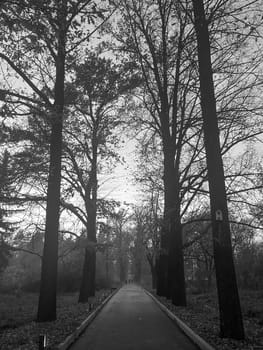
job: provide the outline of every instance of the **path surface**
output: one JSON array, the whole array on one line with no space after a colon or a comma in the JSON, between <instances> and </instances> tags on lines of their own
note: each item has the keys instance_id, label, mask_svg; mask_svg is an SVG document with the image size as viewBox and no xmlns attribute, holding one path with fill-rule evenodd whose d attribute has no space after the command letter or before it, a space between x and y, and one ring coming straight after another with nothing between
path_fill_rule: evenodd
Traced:
<instances>
[{"instance_id":1,"label":"path surface","mask_svg":"<svg viewBox=\"0 0 263 350\"><path fill-rule=\"evenodd\" d=\"M141 287L134 285L127 285L122 288L113 296L79 339L70 348L70 350L176 350L196 350L198 349L160 309L150 297L145 293Z\"/></svg>"}]
</instances>

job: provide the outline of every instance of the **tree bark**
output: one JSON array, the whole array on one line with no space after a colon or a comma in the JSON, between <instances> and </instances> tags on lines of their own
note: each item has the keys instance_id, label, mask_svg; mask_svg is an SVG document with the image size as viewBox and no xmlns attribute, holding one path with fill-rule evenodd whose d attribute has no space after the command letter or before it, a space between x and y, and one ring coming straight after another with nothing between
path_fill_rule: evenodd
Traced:
<instances>
[{"instance_id":1,"label":"tree bark","mask_svg":"<svg viewBox=\"0 0 263 350\"><path fill-rule=\"evenodd\" d=\"M218 295L219 301L220 323L220 332L222 337L228 337L238 339L244 339L244 332L242 316L237 285L234 265L231 241L231 235L228 214L223 165L220 147L219 131L216 112L216 104L213 80L208 25L205 15L203 1L201 0L193 0L194 13L195 19L195 28L197 37L200 83L202 116L203 114L204 140L206 153L210 194L210 200L212 224L214 254Z\"/></svg>"},{"instance_id":2,"label":"tree bark","mask_svg":"<svg viewBox=\"0 0 263 350\"><path fill-rule=\"evenodd\" d=\"M157 265L157 295L164 296L171 298L174 305L185 306L186 304L185 278L184 273L184 263L182 239L182 232L180 218L180 205L179 196L176 195L176 188L180 188L176 181L175 170L173 166L174 160L170 159L164 167L165 171L164 181L165 199L164 219L161 240L161 250Z\"/></svg>"},{"instance_id":3,"label":"tree bark","mask_svg":"<svg viewBox=\"0 0 263 350\"><path fill-rule=\"evenodd\" d=\"M88 302L89 297L94 296L95 296L95 282L96 258L96 252L94 247L87 247L89 248L85 248L85 251L83 265L83 269L81 283L79 294L78 302L80 303L84 303Z\"/></svg>"},{"instance_id":4,"label":"tree bark","mask_svg":"<svg viewBox=\"0 0 263 350\"><path fill-rule=\"evenodd\" d=\"M155 259L152 257L147 257L147 259L149 263L151 272L152 284L152 289L156 289L157 285L157 262L153 260Z\"/></svg>"},{"instance_id":5,"label":"tree bark","mask_svg":"<svg viewBox=\"0 0 263 350\"><path fill-rule=\"evenodd\" d=\"M183 248L182 239L182 231L181 224L180 220L176 220L172 224L171 235L169 244L168 267L168 281L169 293L173 304L179 306L186 306L186 297L185 284L184 265Z\"/></svg>"},{"instance_id":6,"label":"tree bark","mask_svg":"<svg viewBox=\"0 0 263 350\"><path fill-rule=\"evenodd\" d=\"M164 229L166 241L164 243L166 256L162 258L167 266L161 267L167 270L163 277L164 289L164 296L171 298L174 305L182 306L186 306L186 293L185 288L184 263L182 241L182 232L180 218L179 182L179 176L174 165L175 162L174 157L173 145L167 144L164 141L164 181L165 195L164 224ZM163 270L159 270L159 274L163 273Z\"/></svg>"},{"instance_id":7,"label":"tree bark","mask_svg":"<svg viewBox=\"0 0 263 350\"><path fill-rule=\"evenodd\" d=\"M94 127L93 135L92 140L92 162L90 174L90 178L86 190L86 200L85 205L88 218L87 225L87 239L91 244L88 249L85 250L85 256L83 264L83 271L82 278L79 295L79 302L87 302L89 297L95 296L96 288L96 253L95 244L97 241L96 235L97 231L96 227L97 213L97 154L98 150L97 133L97 127Z\"/></svg>"},{"instance_id":8,"label":"tree bark","mask_svg":"<svg viewBox=\"0 0 263 350\"><path fill-rule=\"evenodd\" d=\"M60 202L61 165L62 147L63 110L64 108L64 89L65 67L65 32L63 27L63 23L61 23L58 42L58 51L56 63L55 97L54 106L51 117L50 161L47 195L46 221L45 232L45 238L42 263L40 291L38 308L37 321L39 322L52 321L56 319L56 304L57 282L58 243L59 216Z\"/></svg>"},{"instance_id":9,"label":"tree bark","mask_svg":"<svg viewBox=\"0 0 263 350\"><path fill-rule=\"evenodd\" d=\"M81 282L78 302L83 303L87 302L90 296L95 296L95 292L96 286L95 287L96 269L96 251L95 247L96 239L96 206L92 201L88 201L87 208L88 217L87 230L87 241L89 246L85 250L85 255L83 263L83 269Z\"/></svg>"},{"instance_id":10,"label":"tree bark","mask_svg":"<svg viewBox=\"0 0 263 350\"><path fill-rule=\"evenodd\" d=\"M93 244L91 248L88 252L90 256L89 258L90 264L88 269L88 273L87 278L89 282L88 291L87 291L89 296L95 296L96 284L96 254L95 243L97 242L96 233L96 201L92 200L90 204L91 207L89 211L88 235L88 240L92 242Z\"/></svg>"},{"instance_id":11,"label":"tree bark","mask_svg":"<svg viewBox=\"0 0 263 350\"><path fill-rule=\"evenodd\" d=\"M156 291L157 295L162 296L166 296L167 294L167 286L168 266L168 235L164 228L163 227L161 234L161 240L160 253L156 263L157 271L157 276Z\"/></svg>"},{"instance_id":12,"label":"tree bark","mask_svg":"<svg viewBox=\"0 0 263 350\"><path fill-rule=\"evenodd\" d=\"M84 303L88 302L89 294L88 292L89 288L89 281L87 277L88 275L88 271L90 263L90 255L88 252L88 248L85 248L84 259L83 263L82 276L79 294L78 302L80 303Z\"/></svg>"}]
</instances>

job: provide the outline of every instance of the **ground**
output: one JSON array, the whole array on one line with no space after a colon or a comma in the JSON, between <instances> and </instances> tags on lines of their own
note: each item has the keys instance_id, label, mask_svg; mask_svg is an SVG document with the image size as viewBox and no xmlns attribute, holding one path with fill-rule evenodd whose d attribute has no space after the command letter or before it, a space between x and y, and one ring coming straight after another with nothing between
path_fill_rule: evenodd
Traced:
<instances>
[{"instance_id":1,"label":"ground","mask_svg":"<svg viewBox=\"0 0 263 350\"><path fill-rule=\"evenodd\" d=\"M38 339L40 334L47 334L49 347L51 348L64 340L68 335L72 333L89 314L89 304L77 304L78 294L58 295L57 321L53 322L37 323L34 321L36 317L38 297L36 294L31 294L19 293L15 295L5 294L0 294L0 336L1 340L0 345L1 350L38 350ZM102 290L96 293L96 297L90 298L90 302L94 307L104 299L110 292L110 290Z\"/></svg>"},{"instance_id":2,"label":"ground","mask_svg":"<svg viewBox=\"0 0 263 350\"><path fill-rule=\"evenodd\" d=\"M171 311L211 345L216 349L221 350L228 350L232 349L245 350L250 350L254 349L263 350L263 292L255 291L240 291L240 297L242 306L245 330L246 334L246 340L242 342L229 339L223 339L219 337L219 323L217 301L216 293L192 294L188 296L188 305L186 308L173 306L167 299L158 297L159 300L168 307Z\"/></svg>"},{"instance_id":3,"label":"ground","mask_svg":"<svg viewBox=\"0 0 263 350\"><path fill-rule=\"evenodd\" d=\"M61 342L87 317L89 304L77 304L77 294L60 295L58 298L58 321L41 324L34 323L37 307L37 295L33 294L24 294L20 293L15 295L3 294L0 295L0 324L1 350L34 350L38 349L37 343L39 334L47 334L50 347ZM263 349L263 292L255 291L244 291L240 292L247 338L246 342L239 342L226 339L222 339L217 335L219 330L216 297L215 293L197 294L188 295L188 304L187 308L174 307L164 298L159 299L166 305L198 334L205 339L218 350L225 350L236 349L240 350ZM91 302L98 303L105 295L106 291L100 291Z\"/></svg>"}]
</instances>

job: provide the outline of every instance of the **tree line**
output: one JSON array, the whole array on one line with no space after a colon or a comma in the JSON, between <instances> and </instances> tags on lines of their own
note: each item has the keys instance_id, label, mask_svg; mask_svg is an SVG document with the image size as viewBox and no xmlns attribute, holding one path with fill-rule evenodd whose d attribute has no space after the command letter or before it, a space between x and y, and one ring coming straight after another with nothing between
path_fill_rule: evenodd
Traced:
<instances>
[{"instance_id":1,"label":"tree line","mask_svg":"<svg viewBox=\"0 0 263 350\"><path fill-rule=\"evenodd\" d=\"M207 221L211 224L220 316L220 331L222 336L243 339L244 333L234 265L230 226L232 217L240 224L254 226L237 218L234 208L256 221L255 228L260 226L261 201L253 202L253 195L260 193L262 186L262 169L253 154L253 146L262 135L261 118L262 107L258 91L262 90L260 78L262 31L259 1L252 1L247 4L218 0L169 1L165 0L147 1L122 0L118 1L48 0L40 4L34 0L14 1L2 1L0 18L2 30L0 59L2 67L1 108L1 204L1 256L7 260L14 237L11 224L6 222L7 210L16 212L31 207L32 218L36 216L36 208L45 213L43 254L38 315L38 321L54 320L56 316L57 271L59 235L63 230L63 220L69 212L84 229L65 230L77 240L83 239L84 256L79 301L84 302L95 293L96 256L99 220L104 217L116 218L115 203L100 197L100 175L111 172L118 159L119 132L135 132L141 147L141 169L135 177L144 187L146 196L150 197L147 214L134 211L137 226L134 255L144 249L156 283L157 294L171 298L175 305L186 306L184 248L198 242L203 233L185 242L185 227L195 221ZM147 219L147 231L151 238L146 245L141 236L142 218ZM119 249L119 266L124 266L125 254ZM209 213L205 219L201 212Z\"/></svg>"}]
</instances>

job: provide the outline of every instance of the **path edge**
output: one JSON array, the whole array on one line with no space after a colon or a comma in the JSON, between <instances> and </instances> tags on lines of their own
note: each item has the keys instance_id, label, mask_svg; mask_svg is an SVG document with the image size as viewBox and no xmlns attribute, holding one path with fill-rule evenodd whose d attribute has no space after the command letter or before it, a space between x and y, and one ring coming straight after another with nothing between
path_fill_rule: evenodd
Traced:
<instances>
[{"instance_id":1,"label":"path edge","mask_svg":"<svg viewBox=\"0 0 263 350\"><path fill-rule=\"evenodd\" d=\"M150 292L143 288L146 294L148 294L153 300L167 316L177 324L177 325L190 340L200 348L200 350L214 350L216 349L209 344L202 338L198 335L189 327L181 320L176 316L162 303Z\"/></svg>"},{"instance_id":2,"label":"path edge","mask_svg":"<svg viewBox=\"0 0 263 350\"><path fill-rule=\"evenodd\" d=\"M66 338L63 342L54 347L53 350L67 350L84 331L95 318L101 310L115 294L119 291L120 287L118 287L106 298L103 301L80 325L81 326L77 327L75 331L68 336Z\"/></svg>"}]
</instances>

